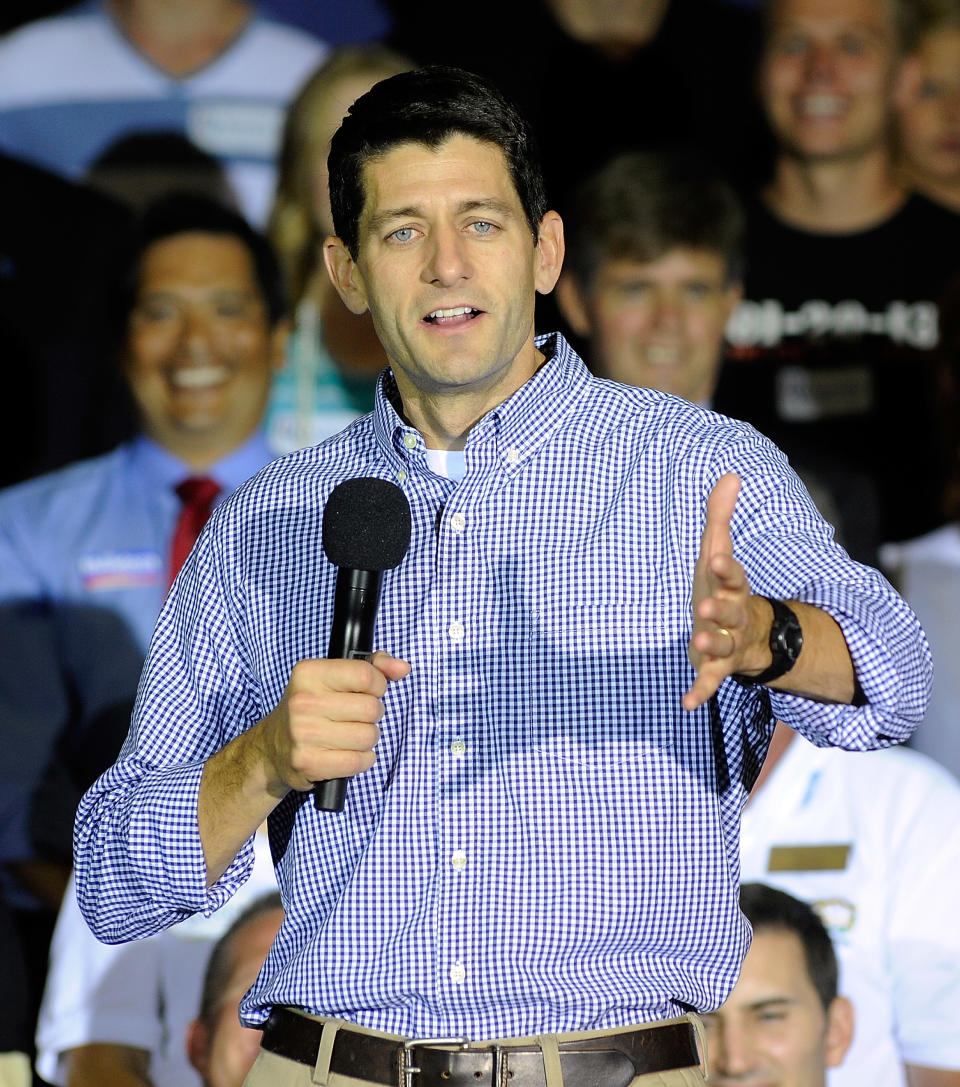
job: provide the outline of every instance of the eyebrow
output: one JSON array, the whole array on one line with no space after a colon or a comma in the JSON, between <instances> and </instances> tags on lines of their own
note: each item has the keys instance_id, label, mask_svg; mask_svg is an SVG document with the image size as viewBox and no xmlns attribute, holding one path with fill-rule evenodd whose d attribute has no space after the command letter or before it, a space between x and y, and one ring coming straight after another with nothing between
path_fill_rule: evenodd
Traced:
<instances>
[{"instance_id":1,"label":"eyebrow","mask_svg":"<svg viewBox=\"0 0 960 1087\"><path fill-rule=\"evenodd\" d=\"M862 33L880 43L886 43L889 39L889 35L882 29L868 23L851 22L841 24L838 28L840 33L848 33L853 31ZM771 29L769 40L773 40L786 35L805 32L808 28L802 22L788 23L783 24L779 27Z\"/></svg>"},{"instance_id":2,"label":"eyebrow","mask_svg":"<svg viewBox=\"0 0 960 1087\"><path fill-rule=\"evenodd\" d=\"M796 1003L794 999L785 996L781 997L773 997L761 999L753 1002L748 1005L749 1009L754 1011L767 1009L773 1007L790 1007Z\"/></svg>"},{"instance_id":3,"label":"eyebrow","mask_svg":"<svg viewBox=\"0 0 960 1087\"><path fill-rule=\"evenodd\" d=\"M493 197L464 200L454 208L455 215L462 215L477 211L488 211L504 218L515 218L515 211L508 203ZM370 217L367 225L370 230L378 231L390 222L405 218L422 218L426 215L423 208L413 205L386 210Z\"/></svg>"}]
</instances>

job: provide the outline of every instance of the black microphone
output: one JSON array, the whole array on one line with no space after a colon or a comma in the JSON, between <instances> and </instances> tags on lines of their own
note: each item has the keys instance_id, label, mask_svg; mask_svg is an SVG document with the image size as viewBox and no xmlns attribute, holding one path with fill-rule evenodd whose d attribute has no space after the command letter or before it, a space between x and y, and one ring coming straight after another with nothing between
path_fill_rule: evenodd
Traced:
<instances>
[{"instance_id":1,"label":"black microphone","mask_svg":"<svg viewBox=\"0 0 960 1087\"><path fill-rule=\"evenodd\" d=\"M344 480L333 489L324 510L322 525L323 550L328 560L338 568L328 658L370 658L373 651L373 631L380 595L383 571L398 566L408 550L411 533L411 514L408 500L401 489L389 481L370 476ZM319 781L312 790L317 810L339 811L343 809L348 779Z\"/></svg>"}]
</instances>

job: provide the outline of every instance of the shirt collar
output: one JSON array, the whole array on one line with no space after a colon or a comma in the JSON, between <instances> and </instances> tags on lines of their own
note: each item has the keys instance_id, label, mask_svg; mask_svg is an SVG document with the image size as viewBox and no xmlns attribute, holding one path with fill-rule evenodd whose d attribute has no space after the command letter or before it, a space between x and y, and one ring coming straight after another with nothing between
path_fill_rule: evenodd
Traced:
<instances>
[{"instance_id":1,"label":"shirt collar","mask_svg":"<svg viewBox=\"0 0 960 1087\"><path fill-rule=\"evenodd\" d=\"M173 488L186 477L197 475L211 476L219 485L224 493L230 493L267 463L274 457L261 431L257 431L248 440L225 456L202 471L187 464L168 450L144 435L137 436L129 445L132 465L139 475L149 479L159 488Z\"/></svg>"},{"instance_id":2,"label":"shirt collar","mask_svg":"<svg viewBox=\"0 0 960 1087\"><path fill-rule=\"evenodd\" d=\"M518 466L542 444L566 415L591 377L587 367L559 332L536 337L536 345L546 357L546 361L524 385L475 424L467 439L466 452L468 466L475 457L493 454L508 467ZM374 412L374 429L378 442L394 463L401 467L418 447L422 448L422 436L399 415L400 398L392 373L387 369L379 379Z\"/></svg>"}]
</instances>

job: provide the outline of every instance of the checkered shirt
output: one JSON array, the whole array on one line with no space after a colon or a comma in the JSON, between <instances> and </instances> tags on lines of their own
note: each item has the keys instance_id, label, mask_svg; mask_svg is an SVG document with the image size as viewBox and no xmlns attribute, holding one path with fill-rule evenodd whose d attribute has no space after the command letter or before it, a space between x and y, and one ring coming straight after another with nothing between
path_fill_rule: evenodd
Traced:
<instances>
[{"instance_id":1,"label":"checkered shirt","mask_svg":"<svg viewBox=\"0 0 960 1087\"><path fill-rule=\"evenodd\" d=\"M930 680L929 652L919 624L881 576L846 556L781 454L753 429L658 392L596 380L561 337L538 340L549 360L525 386L474 426L466 446L466 474L456 482L428 470L422 437L397 414L395 383L384 374L374 412L323 445L296 452L266 467L215 513L163 610L144 672L131 732L119 761L91 788L78 813L76 849L80 906L102 940L130 940L225 902L253 865L250 844L209 891L196 823L197 796L203 761L277 705L294 662L327 653L336 571L323 556L320 525L327 495L344 478L372 475L398 482L410 500L414 527L408 556L384 577L376 645L412 662L411 675L389 687L375 767L352 780L343 813L318 812L308 794L290 793L270 818L271 841L288 915L262 973L241 1007L248 1023L262 1022L272 1004L293 1005L405 1036L511 1036L625 1025L718 1006L733 985L748 937L737 907L739 812L779 715L815 743L861 750L902 741L922 716ZM811 602L833 614L845 634L867 704L857 707L823 704L726 681L711 703L688 715L680 702L694 675L687 658L692 576L711 486L731 469L744 480L732 525L735 552L756 592Z\"/></svg>"}]
</instances>

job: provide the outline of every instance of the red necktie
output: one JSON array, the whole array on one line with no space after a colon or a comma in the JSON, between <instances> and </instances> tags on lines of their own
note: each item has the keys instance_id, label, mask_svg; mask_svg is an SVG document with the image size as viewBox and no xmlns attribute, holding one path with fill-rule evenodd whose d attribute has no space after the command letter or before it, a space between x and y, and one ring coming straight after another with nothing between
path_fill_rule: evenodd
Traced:
<instances>
[{"instance_id":1,"label":"red necktie","mask_svg":"<svg viewBox=\"0 0 960 1087\"><path fill-rule=\"evenodd\" d=\"M200 533L210 514L213 504L221 489L217 483L209 477L188 477L174 488L181 501L182 507L173 534L170 550L168 585L172 583Z\"/></svg>"}]
</instances>

